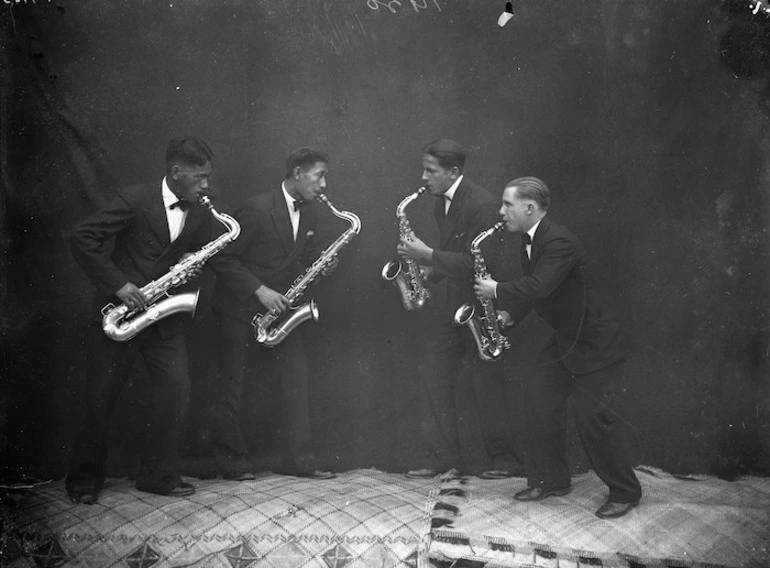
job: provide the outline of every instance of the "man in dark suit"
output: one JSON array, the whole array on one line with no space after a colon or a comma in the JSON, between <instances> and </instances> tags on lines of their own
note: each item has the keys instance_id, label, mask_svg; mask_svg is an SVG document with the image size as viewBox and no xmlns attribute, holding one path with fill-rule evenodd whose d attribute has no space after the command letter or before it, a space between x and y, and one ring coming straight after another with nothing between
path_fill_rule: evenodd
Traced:
<instances>
[{"instance_id":1,"label":"man in dark suit","mask_svg":"<svg viewBox=\"0 0 770 568\"><path fill-rule=\"evenodd\" d=\"M465 152L461 146L452 140L442 139L430 143L422 150L423 181L429 193L436 197L434 212L440 235L439 247L432 248L415 236L410 239L403 238L397 248L400 256L416 260L433 283L446 279L446 303L438 309L438 320L428 348L426 360L421 367L422 425L425 446L422 467L407 472L408 478L427 478L461 466L460 440L455 400L456 384L465 359L470 356L479 419L486 452L493 467L480 474L482 478L497 479L509 477L521 470L521 464L507 425L508 409L502 360L491 362L482 361L478 355L470 329L453 325L454 312L463 304L476 302L473 291L474 263L470 248L472 241L481 231L491 228L498 219L496 201L489 192L464 177ZM495 244L484 242L486 266L494 273L498 266Z\"/></svg>"},{"instance_id":2,"label":"man in dark suit","mask_svg":"<svg viewBox=\"0 0 770 568\"><path fill-rule=\"evenodd\" d=\"M626 346L619 322L603 300L589 272L586 252L580 240L567 229L550 221L546 216L551 198L549 189L541 179L525 176L509 182L504 191L501 211L508 231L522 233L521 259L523 276L516 280L498 283L493 279L476 279L475 290L479 298L497 298L502 314L511 325L518 324L533 308L555 331L539 356L543 375L528 381L526 401L529 440L528 487L514 496L520 501L538 501L553 495L565 495L571 491L570 478L565 455L567 403L571 402L580 439L592 468L609 487L609 498L595 513L602 518L622 517L640 502L641 488L624 450L620 428L620 418L611 407L623 375Z\"/></svg>"},{"instance_id":3,"label":"man in dark suit","mask_svg":"<svg viewBox=\"0 0 770 568\"><path fill-rule=\"evenodd\" d=\"M187 496L194 493L194 486L183 481L177 472L177 450L189 398L188 358L184 329L185 315L177 314L159 320L125 343L107 338L101 327L101 308L109 303L124 304L131 310L145 310L148 301L140 288L165 274L186 255L198 250L210 240L212 232L211 213L197 202L200 195L208 193L212 152L204 142L194 137L170 140L166 153L166 175L161 182L129 187L121 192L104 208L94 213L81 224L71 239L73 256L98 289L92 312L95 317L89 326L90 343L85 415L74 444L66 478L66 488L72 502L94 504L104 483L110 416L137 356L141 354L147 366L152 387L150 412L136 485L139 490L171 496Z\"/></svg>"},{"instance_id":4,"label":"man in dark suit","mask_svg":"<svg viewBox=\"0 0 770 568\"><path fill-rule=\"evenodd\" d=\"M248 449L242 435L239 423L243 384L245 351L252 338L252 318L256 313L280 315L288 310L291 303L284 294L300 274L317 259L323 249L317 235L317 196L326 186L328 156L311 148L298 148L287 157L285 181L271 189L247 200L234 214L241 227L241 236L218 256L216 269L219 279L215 293L214 308L220 319L222 347L220 355L219 392L215 410L213 443L216 461L223 477L235 479L253 479ZM319 479L335 478L334 473L320 469L313 447L310 422L308 380L310 372L304 346L306 326L300 325L273 349L264 349L261 355L277 368L281 387L281 430L283 434L284 469L286 473ZM337 266L336 258L323 272L327 276Z\"/></svg>"}]
</instances>

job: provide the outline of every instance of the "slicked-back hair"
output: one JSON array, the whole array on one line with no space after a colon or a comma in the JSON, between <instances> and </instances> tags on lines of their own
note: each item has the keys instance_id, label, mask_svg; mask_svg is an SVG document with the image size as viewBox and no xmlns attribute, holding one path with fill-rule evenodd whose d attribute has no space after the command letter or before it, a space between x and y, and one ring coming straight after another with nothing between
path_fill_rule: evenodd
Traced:
<instances>
[{"instance_id":1,"label":"slicked-back hair","mask_svg":"<svg viewBox=\"0 0 770 568\"><path fill-rule=\"evenodd\" d=\"M461 174L463 172L466 156L465 151L461 145L454 141L449 139L439 139L431 142L423 148L423 153L435 157L440 165L449 171L456 166Z\"/></svg>"},{"instance_id":2,"label":"slicked-back hair","mask_svg":"<svg viewBox=\"0 0 770 568\"><path fill-rule=\"evenodd\" d=\"M327 154L321 151L308 147L301 147L292 151L287 158L286 163L286 180L293 176L294 169L299 166L304 172L318 162L328 163L329 159Z\"/></svg>"},{"instance_id":3,"label":"slicked-back hair","mask_svg":"<svg viewBox=\"0 0 770 568\"><path fill-rule=\"evenodd\" d=\"M202 166L211 161L214 155L210 147L202 140L194 136L183 136L185 137L171 139L167 146L165 159L167 171L174 163L182 163L193 166Z\"/></svg>"},{"instance_id":4,"label":"slicked-back hair","mask_svg":"<svg viewBox=\"0 0 770 568\"><path fill-rule=\"evenodd\" d=\"M506 185L506 189L512 187L516 187L517 196L522 199L529 199L536 202L542 211L547 211L551 201L551 193L547 185L540 179L536 177L520 177L511 181Z\"/></svg>"}]
</instances>

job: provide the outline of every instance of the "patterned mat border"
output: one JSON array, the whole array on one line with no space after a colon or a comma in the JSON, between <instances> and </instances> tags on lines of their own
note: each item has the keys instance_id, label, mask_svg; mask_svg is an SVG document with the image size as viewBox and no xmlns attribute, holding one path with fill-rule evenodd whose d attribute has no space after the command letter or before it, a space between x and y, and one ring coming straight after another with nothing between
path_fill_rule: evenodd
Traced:
<instances>
[{"instance_id":1,"label":"patterned mat border","mask_svg":"<svg viewBox=\"0 0 770 568\"><path fill-rule=\"evenodd\" d=\"M428 553L429 567L440 568L585 568L589 567L622 568L748 568L770 568L770 563L766 566L759 564L744 565L708 563L680 557L649 557L617 552L604 553L564 547L555 547L543 543L511 540L501 537L471 536L464 532L444 529L459 512L459 508L451 504L450 501L462 501L467 495L463 488L469 481L469 477L459 476L442 476L441 487L434 500L431 523L432 528ZM636 469L657 477L670 477L688 480L706 479L706 476L682 476L669 474L657 468L642 466Z\"/></svg>"}]
</instances>

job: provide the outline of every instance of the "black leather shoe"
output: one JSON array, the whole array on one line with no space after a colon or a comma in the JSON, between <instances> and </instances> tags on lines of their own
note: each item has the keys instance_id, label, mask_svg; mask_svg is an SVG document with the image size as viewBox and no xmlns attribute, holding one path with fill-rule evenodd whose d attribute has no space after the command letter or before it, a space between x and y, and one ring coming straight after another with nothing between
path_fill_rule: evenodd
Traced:
<instances>
[{"instance_id":1,"label":"black leather shoe","mask_svg":"<svg viewBox=\"0 0 770 568\"><path fill-rule=\"evenodd\" d=\"M240 482L248 481L252 481L256 479L256 475L252 472L247 471L245 472L223 474L223 478L227 480L239 481Z\"/></svg>"},{"instance_id":2,"label":"black leather shoe","mask_svg":"<svg viewBox=\"0 0 770 568\"><path fill-rule=\"evenodd\" d=\"M98 500L98 491L95 489L85 489L81 490L73 491L68 492L68 496L70 500L73 504L80 504L91 505L95 504Z\"/></svg>"},{"instance_id":3,"label":"black leather shoe","mask_svg":"<svg viewBox=\"0 0 770 568\"><path fill-rule=\"evenodd\" d=\"M558 489L547 489L539 487L530 487L519 492L514 495L514 499L525 502L534 501L540 501L551 496L561 496L569 494L571 491L571 487L569 487Z\"/></svg>"},{"instance_id":4,"label":"black leather shoe","mask_svg":"<svg viewBox=\"0 0 770 568\"><path fill-rule=\"evenodd\" d=\"M141 491L161 495L173 497L185 497L193 495L195 492L195 487L188 483L182 482L181 484L169 490L167 489L141 485L137 484L137 489Z\"/></svg>"},{"instance_id":5,"label":"black leather shoe","mask_svg":"<svg viewBox=\"0 0 770 568\"><path fill-rule=\"evenodd\" d=\"M410 470L405 473L405 477L409 479L431 479L437 476L439 472L433 469L427 468L422 468L420 469Z\"/></svg>"},{"instance_id":6,"label":"black leather shoe","mask_svg":"<svg viewBox=\"0 0 770 568\"><path fill-rule=\"evenodd\" d=\"M311 470L297 474L297 477L309 478L310 479L325 480L332 479L336 478L336 474L330 471L316 470Z\"/></svg>"},{"instance_id":7,"label":"black leather shoe","mask_svg":"<svg viewBox=\"0 0 770 568\"><path fill-rule=\"evenodd\" d=\"M607 500L595 513L596 516L603 519L612 519L621 517L625 515L639 504L639 500L628 503L619 503Z\"/></svg>"},{"instance_id":8,"label":"black leather shoe","mask_svg":"<svg viewBox=\"0 0 770 568\"><path fill-rule=\"evenodd\" d=\"M479 476L480 479L491 480L500 480L509 478L514 477L514 473L507 470L503 470L493 469L482 472Z\"/></svg>"}]
</instances>

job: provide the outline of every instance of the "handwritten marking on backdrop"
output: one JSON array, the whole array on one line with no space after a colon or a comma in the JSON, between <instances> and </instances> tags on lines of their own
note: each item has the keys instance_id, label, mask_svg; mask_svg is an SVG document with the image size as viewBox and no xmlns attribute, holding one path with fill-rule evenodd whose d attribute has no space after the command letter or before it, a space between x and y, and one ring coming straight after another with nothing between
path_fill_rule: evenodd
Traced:
<instances>
[{"instance_id":1,"label":"handwritten marking on backdrop","mask_svg":"<svg viewBox=\"0 0 770 568\"><path fill-rule=\"evenodd\" d=\"M402 9L404 3L399 0L367 0L366 4L371 10L378 11L382 8L386 8L392 13L397 13L398 9ZM415 12L422 10L428 9L429 0L408 0ZM441 9L438 0L432 0L432 3L439 12Z\"/></svg>"}]
</instances>

